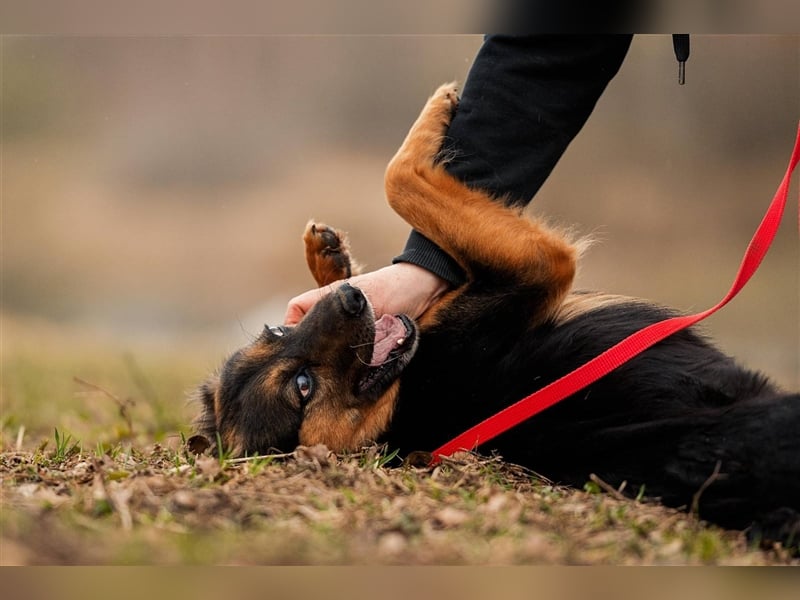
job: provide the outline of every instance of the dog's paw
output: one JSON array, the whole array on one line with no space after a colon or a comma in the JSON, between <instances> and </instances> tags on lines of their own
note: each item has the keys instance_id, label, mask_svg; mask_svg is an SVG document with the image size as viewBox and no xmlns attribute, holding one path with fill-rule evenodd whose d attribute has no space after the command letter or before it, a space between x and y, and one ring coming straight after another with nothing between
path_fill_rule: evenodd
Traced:
<instances>
[{"instance_id":1,"label":"dog's paw","mask_svg":"<svg viewBox=\"0 0 800 600\"><path fill-rule=\"evenodd\" d=\"M459 104L458 88L455 82L451 82L440 86L433 94L428 103L428 110L440 120L446 126L448 126Z\"/></svg>"},{"instance_id":2,"label":"dog's paw","mask_svg":"<svg viewBox=\"0 0 800 600\"><path fill-rule=\"evenodd\" d=\"M430 167L441 161L442 143L458 105L457 87L455 83L449 83L440 86L429 98L400 148L388 166L386 179L388 184L399 181L401 187L405 186L405 176L418 177L417 171L419 167Z\"/></svg>"},{"instance_id":3,"label":"dog's paw","mask_svg":"<svg viewBox=\"0 0 800 600\"><path fill-rule=\"evenodd\" d=\"M350 277L354 274L354 263L350 256L349 246L346 234L324 224L311 221L307 224L303 237L307 263L312 275L317 283L321 287L338 280Z\"/></svg>"},{"instance_id":4,"label":"dog's paw","mask_svg":"<svg viewBox=\"0 0 800 600\"><path fill-rule=\"evenodd\" d=\"M449 108L449 110L455 110L457 107L459 102L458 89L456 82L452 82L442 85L438 88L434 95L440 97L443 104Z\"/></svg>"},{"instance_id":5,"label":"dog's paw","mask_svg":"<svg viewBox=\"0 0 800 600\"><path fill-rule=\"evenodd\" d=\"M332 253L338 253L342 251L343 245L344 234L322 223L316 223L312 221L307 224L304 239L307 249L310 247L314 252L326 256Z\"/></svg>"}]
</instances>

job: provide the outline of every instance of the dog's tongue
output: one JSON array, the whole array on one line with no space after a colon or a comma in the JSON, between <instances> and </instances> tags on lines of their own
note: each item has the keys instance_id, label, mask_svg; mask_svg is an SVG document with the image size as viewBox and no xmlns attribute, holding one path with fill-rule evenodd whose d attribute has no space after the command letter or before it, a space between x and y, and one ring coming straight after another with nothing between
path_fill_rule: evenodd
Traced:
<instances>
[{"instance_id":1,"label":"dog's tongue","mask_svg":"<svg viewBox=\"0 0 800 600\"><path fill-rule=\"evenodd\" d=\"M401 345L407 334L405 326L400 319L392 315L384 314L379 320L375 322L375 336L373 354L370 362L370 366L378 366L385 363L391 351Z\"/></svg>"}]
</instances>

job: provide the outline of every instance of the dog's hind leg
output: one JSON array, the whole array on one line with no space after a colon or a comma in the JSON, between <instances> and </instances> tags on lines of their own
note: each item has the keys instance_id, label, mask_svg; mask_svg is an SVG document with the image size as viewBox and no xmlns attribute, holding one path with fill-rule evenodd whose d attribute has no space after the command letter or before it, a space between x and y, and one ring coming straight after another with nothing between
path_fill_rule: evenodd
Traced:
<instances>
[{"instance_id":1,"label":"dog's hind leg","mask_svg":"<svg viewBox=\"0 0 800 600\"><path fill-rule=\"evenodd\" d=\"M686 432L675 438L676 446L665 459L663 474L670 484L660 495L672 505L688 501L687 492L694 494L690 506L698 511L700 517L727 527L744 528L756 520L751 536L782 542L800 554L800 438L800 394L786 395L776 392L767 392L759 396L730 405L686 414ZM671 499L669 490L685 490L683 498L673 492ZM668 441L661 447L670 448Z\"/></svg>"},{"instance_id":2,"label":"dog's hind leg","mask_svg":"<svg viewBox=\"0 0 800 600\"><path fill-rule=\"evenodd\" d=\"M329 285L335 281L348 278L361 272L361 266L351 257L348 239L345 233L323 224L310 221L306 226L303 237L306 260L310 271L319 287Z\"/></svg>"},{"instance_id":3,"label":"dog's hind leg","mask_svg":"<svg viewBox=\"0 0 800 600\"><path fill-rule=\"evenodd\" d=\"M429 100L387 169L385 180L387 199L394 210L412 226L439 246L463 268L469 280L501 282L507 287L536 288L542 292L538 297L541 303L537 311L540 316L552 313L570 288L575 272L577 250L564 236L541 223L524 218L519 211L505 206L502 202L482 191L469 188L450 175L445 169L439 152L452 116L457 106L456 88L452 83L440 87Z\"/></svg>"}]
</instances>

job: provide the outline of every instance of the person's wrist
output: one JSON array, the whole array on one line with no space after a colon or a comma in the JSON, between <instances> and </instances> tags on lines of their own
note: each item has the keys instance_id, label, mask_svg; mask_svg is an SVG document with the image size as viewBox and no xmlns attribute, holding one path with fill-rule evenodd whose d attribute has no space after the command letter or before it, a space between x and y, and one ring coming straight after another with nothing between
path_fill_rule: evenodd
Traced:
<instances>
[{"instance_id":1,"label":"person's wrist","mask_svg":"<svg viewBox=\"0 0 800 600\"><path fill-rule=\"evenodd\" d=\"M411 285L417 290L421 299L419 303L418 313L415 317L419 316L423 313L439 298L448 290L450 286L448 282L434 273L422 267L412 263L406 262L399 262L391 266L406 284Z\"/></svg>"}]
</instances>

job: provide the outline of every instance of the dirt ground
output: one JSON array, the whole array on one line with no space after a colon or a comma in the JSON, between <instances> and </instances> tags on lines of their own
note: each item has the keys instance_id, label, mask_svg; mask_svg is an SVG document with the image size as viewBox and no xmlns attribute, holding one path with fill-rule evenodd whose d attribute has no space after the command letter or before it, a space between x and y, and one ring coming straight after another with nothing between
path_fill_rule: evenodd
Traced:
<instances>
[{"instance_id":1,"label":"dirt ground","mask_svg":"<svg viewBox=\"0 0 800 600\"><path fill-rule=\"evenodd\" d=\"M461 453L435 467L390 466L392 457L376 446L347 457L335 456L324 447L301 447L291 454L232 461L187 454L183 449L157 445L146 448L114 448L86 454L62 438L55 449L0 454L0 477L3 509L0 561L6 565L236 564L247 565L798 565L780 548L757 549L748 545L743 534L710 527L691 516L645 500L626 499L599 480L588 482L585 491L557 487L532 473L498 459Z\"/></svg>"}]
</instances>

